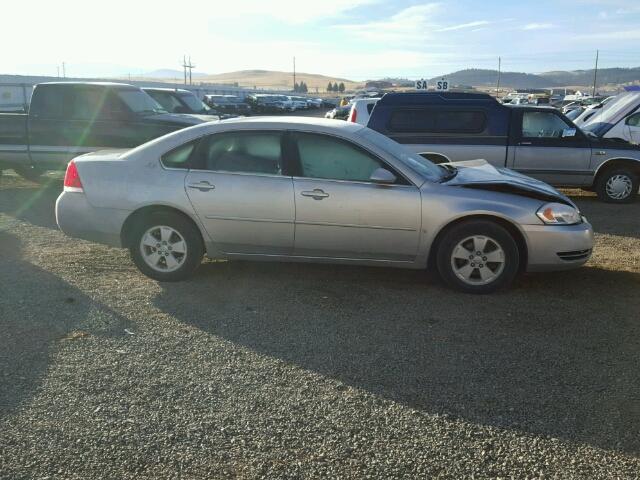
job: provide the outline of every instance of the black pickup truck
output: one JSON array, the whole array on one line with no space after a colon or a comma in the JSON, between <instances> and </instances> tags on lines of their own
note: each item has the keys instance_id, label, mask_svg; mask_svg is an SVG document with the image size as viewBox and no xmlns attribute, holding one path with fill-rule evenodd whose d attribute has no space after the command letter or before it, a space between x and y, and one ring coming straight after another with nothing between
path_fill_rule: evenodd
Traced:
<instances>
[{"instance_id":1,"label":"black pickup truck","mask_svg":"<svg viewBox=\"0 0 640 480\"><path fill-rule=\"evenodd\" d=\"M87 152L110 148L131 148L176 130L215 119L210 115L204 116L167 113L160 105L138 87L125 84L104 83L55 82L39 84L34 89L28 113L10 113L0 114L0 169L12 169L26 178L37 180L46 170L61 169L74 157Z\"/></svg>"}]
</instances>

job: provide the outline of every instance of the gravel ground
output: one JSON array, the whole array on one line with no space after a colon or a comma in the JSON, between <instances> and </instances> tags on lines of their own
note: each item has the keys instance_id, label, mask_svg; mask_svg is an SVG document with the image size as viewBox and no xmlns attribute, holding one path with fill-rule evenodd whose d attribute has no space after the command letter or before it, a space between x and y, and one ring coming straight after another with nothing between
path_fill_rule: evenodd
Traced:
<instances>
[{"instance_id":1,"label":"gravel ground","mask_svg":"<svg viewBox=\"0 0 640 480\"><path fill-rule=\"evenodd\" d=\"M160 285L139 274L123 251L68 238L55 229L52 207L60 188L59 178L43 189L6 175L0 178L0 479L385 478L556 478L560 479L639 478L640 465L640 203L618 207L597 203L591 195L574 197L597 230L597 251L587 266L577 271L523 276L510 291L483 297L455 294L422 272L320 265L207 262L190 282Z\"/></svg>"}]
</instances>

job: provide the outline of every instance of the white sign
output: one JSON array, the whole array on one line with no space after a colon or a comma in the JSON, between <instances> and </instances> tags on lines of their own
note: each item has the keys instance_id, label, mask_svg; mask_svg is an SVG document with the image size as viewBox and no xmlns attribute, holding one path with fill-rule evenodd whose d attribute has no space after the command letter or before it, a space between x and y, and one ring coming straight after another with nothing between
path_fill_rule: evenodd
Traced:
<instances>
[{"instance_id":1,"label":"white sign","mask_svg":"<svg viewBox=\"0 0 640 480\"><path fill-rule=\"evenodd\" d=\"M436 82L435 86L435 90L438 91L448 91L449 89L449 81L444 78L442 78Z\"/></svg>"},{"instance_id":2,"label":"white sign","mask_svg":"<svg viewBox=\"0 0 640 480\"><path fill-rule=\"evenodd\" d=\"M428 80L422 79L415 81L415 89L417 90L426 91L428 86L427 81Z\"/></svg>"}]
</instances>

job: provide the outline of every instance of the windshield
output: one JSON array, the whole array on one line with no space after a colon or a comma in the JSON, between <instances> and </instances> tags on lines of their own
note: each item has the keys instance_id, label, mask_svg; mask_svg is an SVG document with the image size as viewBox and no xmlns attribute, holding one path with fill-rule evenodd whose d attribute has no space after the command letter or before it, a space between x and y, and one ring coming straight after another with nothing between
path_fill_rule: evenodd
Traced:
<instances>
[{"instance_id":1,"label":"windshield","mask_svg":"<svg viewBox=\"0 0 640 480\"><path fill-rule=\"evenodd\" d=\"M365 138L387 153L393 156L432 182L440 182L449 172L444 168L440 167L400 144L377 132L368 128L364 128L357 133Z\"/></svg>"},{"instance_id":2,"label":"windshield","mask_svg":"<svg viewBox=\"0 0 640 480\"><path fill-rule=\"evenodd\" d=\"M221 97L211 96L207 98L209 98L209 101L213 102L217 104L223 104L228 103L228 99L224 97L220 96Z\"/></svg>"},{"instance_id":3,"label":"windshield","mask_svg":"<svg viewBox=\"0 0 640 480\"><path fill-rule=\"evenodd\" d=\"M117 91L119 98L135 113L167 113L153 98L143 91L134 89L121 89Z\"/></svg>"},{"instance_id":4,"label":"windshield","mask_svg":"<svg viewBox=\"0 0 640 480\"><path fill-rule=\"evenodd\" d=\"M193 94L189 93L184 93L180 95L181 100L193 111L198 113L203 112L209 111L209 107L207 106Z\"/></svg>"}]
</instances>

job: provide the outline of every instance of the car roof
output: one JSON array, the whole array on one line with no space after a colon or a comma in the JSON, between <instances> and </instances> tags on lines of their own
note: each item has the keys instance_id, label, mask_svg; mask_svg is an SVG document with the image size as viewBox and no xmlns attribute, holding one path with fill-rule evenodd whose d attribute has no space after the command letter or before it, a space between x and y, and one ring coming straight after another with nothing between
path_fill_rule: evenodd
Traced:
<instances>
[{"instance_id":1,"label":"car roof","mask_svg":"<svg viewBox=\"0 0 640 480\"><path fill-rule=\"evenodd\" d=\"M143 87L141 88L145 91L155 91L170 92L191 93L193 93L190 91L185 89L173 88L169 88Z\"/></svg>"},{"instance_id":2,"label":"car roof","mask_svg":"<svg viewBox=\"0 0 640 480\"><path fill-rule=\"evenodd\" d=\"M303 130L308 129L327 132L334 132L338 134L351 134L366 128L360 124L316 117L284 116L265 116L263 117L240 117L205 123L189 128L189 130L197 131L202 130L208 130L215 126L218 126L225 130L232 129L227 127L237 126L239 130L249 130L253 129L260 130L279 129L277 130L296 129Z\"/></svg>"},{"instance_id":3,"label":"car roof","mask_svg":"<svg viewBox=\"0 0 640 480\"><path fill-rule=\"evenodd\" d=\"M116 88L132 88L137 89L138 87L130 84L114 82L82 82L77 81L73 82L44 82L37 85L47 85L70 86L79 86L77 85L86 86L100 86Z\"/></svg>"},{"instance_id":4,"label":"car roof","mask_svg":"<svg viewBox=\"0 0 640 480\"><path fill-rule=\"evenodd\" d=\"M414 106L436 104L441 104L461 102L475 104L494 104L501 105L495 98L488 94L476 93L450 92L409 92L405 93L388 93L382 96L378 103L382 105Z\"/></svg>"}]
</instances>

